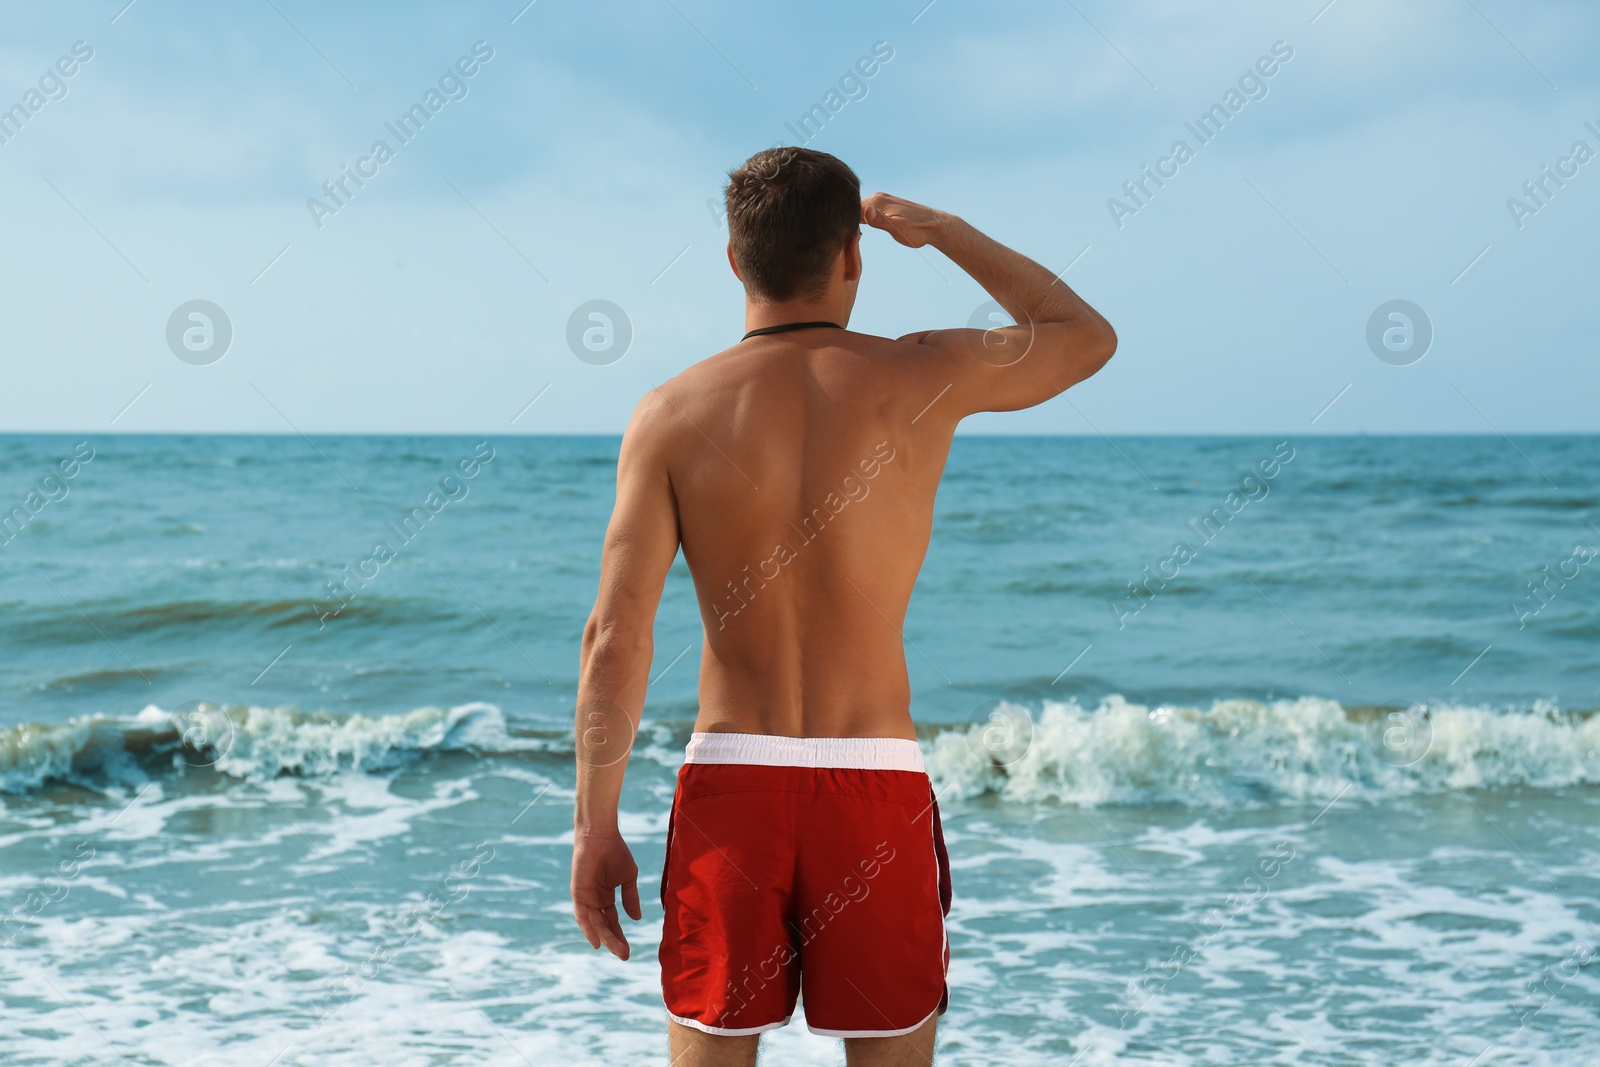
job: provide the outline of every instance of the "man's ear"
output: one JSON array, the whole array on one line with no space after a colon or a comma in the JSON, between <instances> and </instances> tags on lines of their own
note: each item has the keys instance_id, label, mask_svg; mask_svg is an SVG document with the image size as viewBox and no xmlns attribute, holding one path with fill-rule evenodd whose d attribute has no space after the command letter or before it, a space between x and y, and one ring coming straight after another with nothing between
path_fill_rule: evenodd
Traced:
<instances>
[{"instance_id":1,"label":"man's ear","mask_svg":"<svg viewBox=\"0 0 1600 1067\"><path fill-rule=\"evenodd\" d=\"M742 281L732 248L731 241L727 245L726 252L729 265L736 278Z\"/></svg>"},{"instance_id":2,"label":"man's ear","mask_svg":"<svg viewBox=\"0 0 1600 1067\"><path fill-rule=\"evenodd\" d=\"M849 282L858 281L862 273L862 260L860 252L860 242L861 234L858 228L845 242L842 252L844 260L844 281Z\"/></svg>"}]
</instances>

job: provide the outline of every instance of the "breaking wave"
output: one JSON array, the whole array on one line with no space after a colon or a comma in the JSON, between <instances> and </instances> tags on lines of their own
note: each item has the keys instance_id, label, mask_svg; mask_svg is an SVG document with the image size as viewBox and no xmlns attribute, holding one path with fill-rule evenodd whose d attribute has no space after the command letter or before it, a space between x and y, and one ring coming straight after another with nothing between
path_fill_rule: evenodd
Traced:
<instances>
[{"instance_id":1,"label":"breaking wave","mask_svg":"<svg viewBox=\"0 0 1600 1067\"><path fill-rule=\"evenodd\" d=\"M95 786L138 781L153 774L208 768L232 777L273 777L281 774L316 775L393 769L421 754L456 751L482 754L561 749L561 740L510 734L500 709L485 703L471 703L446 709L428 707L389 716L306 714L293 709L246 706L224 708L202 703L170 711L151 705L132 719L88 717L53 726L28 725L0 728L0 793L26 793L54 780Z\"/></svg>"},{"instance_id":2,"label":"breaking wave","mask_svg":"<svg viewBox=\"0 0 1600 1067\"><path fill-rule=\"evenodd\" d=\"M1084 806L1170 804L1195 807L1327 801L1339 796L1378 797L1523 786L1543 789L1600 785L1600 715L1567 711L1545 704L1509 710L1479 706L1419 705L1401 709L1346 705L1316 697L1268 702L1244 699L1217 700L1209 708L1139 705L1114 694L1093 708L1048 701L1038 710L1000 701L986 720L960 727L924 726L921 742L930 774L941 797L989 797L1016 803L1061 802ZM568 761L574 752L571 730L509 728L499 707L477 702L384 715L309 713L282 707L191 705L168 711L152 705L133 718L88 717L53 726L29 725L0 728L0 793L29 793L55 781L104 789L192 771L252 779L385 772L444 753ZM633 757L675 770L690 728L688 721L649 722Z\"/></svg>"},{"instance_id":3,"label":"breaking wave","mask_svg":"<svg viewBox=\"0 0 1600 1067\"><path fill-rule=\"evenodd\" d=\"M1046 702L1040 712L1001 702L988 719L923 740L929 771L937 788L968 798L990 793L1004 800L1031 802L1053 799L1079 805L1175 804L1200 807L1253 802L1328 801L1344 793L1365 797L1525 786L1544 789L1600 784L1600 716L1567 712L1544 704L1520 711L1471 706L1417 705L1403 709L1344 706L1330 699L1306 698L1268 702L1240 699L1216 701L1208 710L1182 706L1145 707L1112 695L1092 710L1070 703Z\"/></svg>"}]
</instances>

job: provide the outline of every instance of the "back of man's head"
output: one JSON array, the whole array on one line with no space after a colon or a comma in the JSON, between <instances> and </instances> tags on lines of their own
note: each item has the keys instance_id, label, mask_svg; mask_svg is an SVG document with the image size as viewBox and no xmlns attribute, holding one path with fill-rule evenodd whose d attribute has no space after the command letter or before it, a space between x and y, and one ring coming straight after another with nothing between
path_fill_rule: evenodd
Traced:
<instances>
[{"instance_id":1,"label":"back of man's head","mask_svg":"<svg viewBox=\"0 0 1600 1067\"><path fill-rule=\"evenodd\" d=\"M726 195L727 219L733 256L748 294L754 300L773 302L801 297L816 298L825 290L838 253L860 222L860 183L852 169L832 155L799 147L780 147L759 152L730 174Z\"/></svg>"}]
</instances>

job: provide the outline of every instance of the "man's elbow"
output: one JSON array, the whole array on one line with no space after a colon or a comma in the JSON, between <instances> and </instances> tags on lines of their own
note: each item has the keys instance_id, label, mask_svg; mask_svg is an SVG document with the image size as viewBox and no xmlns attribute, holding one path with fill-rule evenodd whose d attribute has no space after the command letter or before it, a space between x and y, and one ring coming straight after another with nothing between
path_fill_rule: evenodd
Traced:
<instances>
[{"instance_id":1,"label":"man's elbow","mask_svg":"<svg viewBox=\"0 0 1600 1067\"><path fill-rule=\"evenodd\" d=\"M637 625L624 620L592 614L585 626L582 637L582 650L585 660L597 659L606 660L625 659L642 654L648 656L653 650L653 637L650 627Z\"/></svg>"},{"instance_id":2,"label":"man's elbow","mask_svg":"<svg viewBox=\"0 0 1600 1067\"><path fill-rule=\"evenodd\" d=\"M1118 341L1115 331L1106 320L1097 317L1074 325L1059 350L1063 366L1060 372L1073 384L1091 377L1109 362L1116 350Z\"/></svg>"},{"instance_id":3,"label":"man's elbow","mask_svg":"<svg viewBox=\"0 0 1600 1067\"><path fill-rule=\"evenodd\" d=\"M1118 340L1114 328L1102 318L1098 324L1098 329L1088 344L1090 373L1096 372L1108 363L1117 350Z\"/></svg>"}]
</instances>

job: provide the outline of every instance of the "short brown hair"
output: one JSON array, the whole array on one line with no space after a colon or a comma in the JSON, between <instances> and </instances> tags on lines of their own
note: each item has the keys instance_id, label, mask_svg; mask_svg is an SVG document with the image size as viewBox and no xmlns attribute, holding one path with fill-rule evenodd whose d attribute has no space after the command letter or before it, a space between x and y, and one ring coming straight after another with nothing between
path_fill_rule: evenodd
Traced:
<instances>
[{"instance_id":1,"label":"short brown hair","mask_svg":"<svg viewBox=\"0 0 1600 1067\"><path fill-rule=\"evenodd\" d=\"M768 300L786 300L798 296L817 297L825 287L836 254L860 224L860 182L851 168L830 154L797 147L778 147L759 152L730 174L726 194L727 221L734 260L750 296Z\"/></svg>"}]
</instances>

